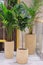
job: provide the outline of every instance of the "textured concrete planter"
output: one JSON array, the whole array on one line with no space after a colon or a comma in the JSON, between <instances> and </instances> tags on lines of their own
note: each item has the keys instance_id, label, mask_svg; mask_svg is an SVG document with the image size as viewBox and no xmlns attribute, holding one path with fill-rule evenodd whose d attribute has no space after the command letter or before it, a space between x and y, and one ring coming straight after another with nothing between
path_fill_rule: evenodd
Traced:
<instances>
[{"instance_id":1,"label":"textured concrete planter","mask_svg":"<svg viewBox=\"0 0 43 65\"><path fill-rule=\"evenodd\" d=\"M36 45L36 35L32 34L28 35L30 34L26 34L25 37L25 47L29 49L28 50L29 54L34 54L35 53Z\"/></svg>"},{"instance_id":2,"label":"textured concrete planter","mask_svg":"<svg viewBox=\"0 0 43 65\"><path fill-rule=\"evenodd\" d=\"M17 49L17 53L16 57L17 63L22 64L24 64L28 62L28 49Z\"/></svg>"},{"instance_id":3,"label":"textured concrete planter","mask_svg":"<svg viewBox=\"0 0 43 65\"><path fill-rule=\"evenodd\" d=\"M14 41L10 41L12 42L5 42L5 46L4 44L5 48L4 46L5 53L5 57L11 59L9 58L13 58L14 52Z\"/></svg>"}]
</instances>

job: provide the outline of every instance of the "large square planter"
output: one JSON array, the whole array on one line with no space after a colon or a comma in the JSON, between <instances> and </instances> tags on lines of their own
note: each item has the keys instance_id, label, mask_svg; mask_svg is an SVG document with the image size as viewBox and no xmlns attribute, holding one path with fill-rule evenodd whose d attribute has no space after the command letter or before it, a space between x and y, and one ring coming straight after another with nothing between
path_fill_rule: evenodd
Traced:
<instances>
[{"instance_id":1,"label":"large square planter","mask_svg":"<svg viewBox=\"0 0 43 65\"><path fill-rule=\"evenodd\" d=\"M26 34L25 37L25 47L28 48L28 53L30 54L34 54L36 49L36 35L34 34Z\"/></svg>"},{"instance_id":2,"label":"large square planter","mask_svg":"<svg viewBox=\"0 0 43 65\"><path fill-rule=\"evenodd\" d=\"M22 64L24 64L28 62L28 49L24 49L21 48L17 49L17 52L16 57L17 63Z\"/></svg>"},{"instance_id":3,"label":"large square planter","mask_svg":"<svg viewBox=\"0 0 43 65\"><path fill-rule=\"evenodd\" d=\"M10 41L12 42L5 42L4 45L5 57L9 59L13 58L14 54L14 41Z\"/></svg>"}]
</instances>

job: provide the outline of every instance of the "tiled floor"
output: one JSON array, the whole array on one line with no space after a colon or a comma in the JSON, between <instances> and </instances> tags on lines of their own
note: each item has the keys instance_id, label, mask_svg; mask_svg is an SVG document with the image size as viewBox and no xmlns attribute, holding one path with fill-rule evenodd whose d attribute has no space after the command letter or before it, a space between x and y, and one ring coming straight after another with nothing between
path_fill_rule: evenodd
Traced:
<instances>
[{"instance_id":1,"label":"tiled floor","mask_svg":"<svg viewBox=\"0 0 43 65\"><path fill-rule=\"evenodd\" d=\"M38 54L30 55L29 55L28 59L28 63L26 64L18 64L16 61L16 54L15 56L16 52L14 55L14 58L12 59L7 59L5 58L4 53L0 53L0 65L43 65L43 61L41 61L41 59L36 55Z\"/></svg>"}]
</instances>

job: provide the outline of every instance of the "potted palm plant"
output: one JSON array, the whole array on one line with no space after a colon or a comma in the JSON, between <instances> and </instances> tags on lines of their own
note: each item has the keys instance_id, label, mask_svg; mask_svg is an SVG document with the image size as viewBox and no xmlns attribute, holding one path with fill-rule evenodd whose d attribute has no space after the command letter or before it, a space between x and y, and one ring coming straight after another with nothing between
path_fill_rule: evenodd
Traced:
<instances>
[{"instance_id":1,"label":"potted palm plant","mask_svg":"<svg viewBox=\"0 0 43 65\"><path fill-rule=\"evenodd\" d=\"M15 15L12 10L7 9L7 7L5 5L1 4L0 5L0 19L1 19L4 26L5 26L7 37L7 39L5 43L5 54L6 58L12 58L13 57L14 47L14 41L12 39L12 33L15 28L16 30L17 24L17 22L15 17L13 16Z\"/></svg>"},{"instance_id":2,"label":"potted palm plant","mask_svg":"<svg viewBox=\"0 0 43 65\"><path fill-rule=\"evenodd\" d=\"M25 7L24 5L24 7L28 10L28 12L30 15L29 24L28 25L29 33L25 35L25 45L27 49L28 47L29 53L29 54L33 54L35 52L36 44L36 36L33 32L34 21L35 22L37 20L38 16L37 18L38 13L40 13L39 9L41 8L39 7L43 5L43 2L40 0L33 0L32 3L33 3L31 7L30 5L29 9L25 4L24 2Z\"/></svg>"},{"instance_id":3,"label":"potted palm plant","mask_svg":"<svg viewBox=\"0 0 43 65\"><path fill-rule=\"evenodd\" d=\"M16 58L18 63L23 64L23 63L27 63L28 57L28 49L26 48L24 48L23 43L24 45L23 40L23 32L24 32L26 27L27 27L29 16L26 10L26 7L25 9L23 3L19 3L21 4L16 4L14 7L15 16L18 22L18 29L21 30L22 34L22 48L19 48L17 49L17 53Z\"/></svg>"}]
</instances>

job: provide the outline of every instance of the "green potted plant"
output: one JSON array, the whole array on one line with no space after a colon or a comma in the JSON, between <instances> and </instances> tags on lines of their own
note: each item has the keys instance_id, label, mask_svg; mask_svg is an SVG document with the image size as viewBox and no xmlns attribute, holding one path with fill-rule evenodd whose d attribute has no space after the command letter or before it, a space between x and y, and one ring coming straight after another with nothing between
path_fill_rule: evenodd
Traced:
<instances>
[{"instance_id":1,"label":"green potted plant","mask_svg":"<svg viewBox=\"0 0 43 65\"><path fill-rule=\"evenodd\" d=\"M14 6L14 10L15 16L18 22L18 29L21 30L22 34L22 48L18 48L17 51L17 55L16 56L17 62L21 64L26 63L27 63L28 57L28 49L26 48L24 48L23 43L24 45L23 40L23 32L24 32L26 27L27 27L29 16L26 10L26 7L25 9L23 3L19 3L21 4L17 4Z\"/></svg>"},{"instance_id":2,"label":"green potted plant","mask_svg":"<svg viewBox=\"0 0 43 65\"><path fill-rule=\"evenodd\" d=\"M7 37L7 39L5 43L5 56L8 58L12 58L13 57L14 47L14 41L12 39L12 33L15 28L16 30L17 24L17 20L14 16L16 15L13 13L13 10L6 9L8 8L4 5L2 4L0 4L0 19L1 19L4 26L5 26Z\"/></svg>"},{"instance_id":3,"label":"green potted plant","mask_svg":"<svg viewBox=\"0 0 43 65\"><path fill-rule=\"evenodd\" d=\"M33 4L29 7L25 5L25 2L24 5L26 6L24 6L28 11L28 12L30 15L29 24L28 25L29 33L25 35L25 42L26 46L25 44L26 48L28 48L29 52L29 54L33 54L35 52L36 44L36 36L33 32L33 29L35 21L37 21L38 16L37 18L38 13L40 13L39 9L41 8L39 7L43 5L43 1L39 0L33 0L32 3Z\"/></svg>"}]
</instances>

